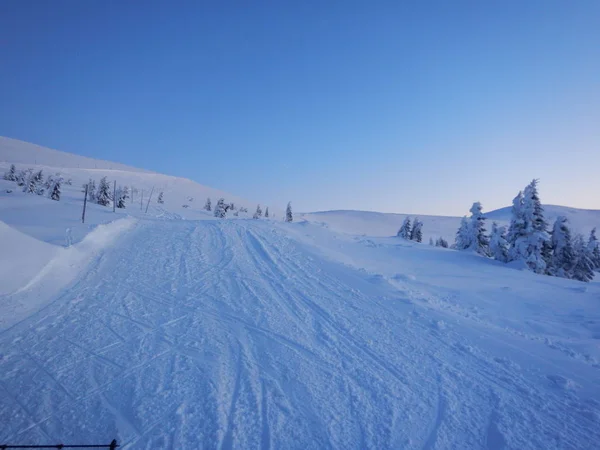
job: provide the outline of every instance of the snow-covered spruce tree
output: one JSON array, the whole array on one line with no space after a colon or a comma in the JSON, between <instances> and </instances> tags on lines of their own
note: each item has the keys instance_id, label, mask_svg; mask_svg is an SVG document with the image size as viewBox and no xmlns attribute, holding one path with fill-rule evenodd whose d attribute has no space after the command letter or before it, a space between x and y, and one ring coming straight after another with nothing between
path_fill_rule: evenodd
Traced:
<instances>
[{"instance_id":1,"label":"snow-covered spruce tree","mask_svg":"<svg viewBox=\"0 0 600 450\"><path fill-rule=\"evenodd\" d=\"M407 216L404 220L402 225L399 230L397 234L397 236L403 238L407 240L409 240L412 232L411 220L409 216Z\"/></svg>"},{"instance_id":2,"label":"snow-covered spruce tree","mask_svg":"<svg viewBox=\"0 0 600 450\"><path fill-rule=\"evenodd\" d=\"M525 261L530 270L536 273L541 274L546 273L550 263L549 259L550 255L550 238L547 231L548 225L544 217L543 209L539 197L537 190L537 186L538 180L534 179L525 189L523 195L523 206L522 211L523 215L524 227L523 234L517 237L515 245L525 257Z\"/></svg>"},{"instance_id":3,"label":"snow-covered spruce tree","mask_svg":"<svg viewBox=\"0 0 600 450\"><path fill-rule=\"evenodd\" d=\"M493 222L490 236L489 241L489 255L496 260L506 263L508 260L508 243L506 237L506 228L503 226L498 227L497 223Z\"/></svg>"},{"instance_id":4,"label":"snow-covered spruce tree","mask_svg":"<svg viewBox=\"0 0 600 450\"><path fill-rule=\"evenodd\" d=\"M551 268L548 274L555 276L565 278L571 278L575 262L575 255L572 243L571 232L568 226L568 222L566 217L558 216L554 224L551 234L552 255Z\"/></svg>"},{"instance_id":5,"label":"snow-covered spruce tree","mask_svg":"<svg viewBox=\"0 0 600 450\"><path fill-rule=\"evenodd\" d=\"M525 224L523 214L523 194L521 190L513 200L513 204L511 212L511 221L508 229L507 238L509 247L508 252L508 261L517 261L526 259L525 250L517 246L517 239L524 235L525 231Z\"/></svg>"},{"instance_id":6,"label":"snow-covered spruce tree","mask_svg":"<svg viewBox=\"0 0 600 450\"><path fill-rule=\"evenodd\" d=\"M482 212L482 206L480 202L474 202L470 210L471 214L469 230L471 234L469 238L470 244L468 249L474 251L479 254L485 256L489 256L489 240L485 233L486 232L485 225L485 217Z\"/></svg>"},{"instance_id":7,"label":"snow-covered spruce tree","mask_svg":"<svg viewBox=\"0 0 600 450\"><path fill-rule=\"evenodd\" d=\"M432 237L430 237L429 241L429 245L432 246L434 246L434 241Z\"/></svg>"},{"instance_id":8,"label":"snow-covered spruce tree","mask_svg":"<svg viewBox=\"0 0 600 450\"><path fill-rule=\"evenodd\" d=\"M418 220L420 219L416 218L415 219L412 228L410 236L410 240L412 240L418 242L422 242L422 229L423 223Z\"/></svg>"},{"instance_id":9,"label":"snow-covered spruce tree","mask_svg":"<svg viewBox=\"0 0 600 450\"><path fill-rule=\"evenodd\" d=\"M575 257L575 264L571 273L571 278L579 281L588 282L594 278L594 268L590 253L587 246L584 241L583 236L577 235L574 240L573 246Z\"/></svg>"},{"instance_id":10,"label":"snow-covered spruce tree","mask_svg":"<svg viewBox=\"0 0 600 450\"><path fill-rule=\"evenodd\" d=\"M84 184L83 189L84 193L85 191L86 185L87 187L88 197L88 201L92 202L96 202L96 184L94 180L90 179L89 179L88 183Z\"/></svg>"},{"instance_id":11,"label":"snow-covered spruce tree","mask_svg":"<svg viewBox=\"0 0 600 450\"><path fill-rule=\"evenodd\" d=\"M596 236L596 228L593 228L590 233L588 244L588 250L591 256L592 262L595 270L600 270L600 244Z\"/></svg>"},{"instance_id":12,"label":"snow-covered spruce tree","mask_svg":"<svg viewBox=\"0 0 600 450\"><path fill-rule=\"evenodd\" d=\"M5 173L3 178L8 181L17 181L17 177L16 168L14 164L11 164L11 165L8 171Z\"/></svg>"},{"instance_id":13,"label":"snow-covered spruce tree","mask_svg":"<svg viewBox=\"0 0 600 450\"><path fill-rule=\"evenodd\" d=\"M26 182L25 182L23 191L27 193L36 193L38 188L37 182L38 180L38 173L33 173L34 172L30 169L27 174L28 176Z\"/></svg>"},{"instance_id":14,"label":"snow-covered spruce tree","mask_svg":"<svg viewBox=\"0 0 600 450\"><path fill-rule=\"evenodd\" d=\"M50 197L51 199L56 201L60 201L61 191L61 183L62 179L60 178L55 180L53 185L50 189Z\"/></svg>"},{"instance_id":15,"label":"snow-covered spruce tree","mask_svg":"<svg viewBox=\"0 0 600 450\"><path fill-rule=\"evenodd\" d=\"M237 210L236 209L234 202L231 202L229 205L229 209L233 211Z\"/></svg>"},{"instance_id":16,"label":"snow-covered spruce tree","mask_svg":"<svg viewBox=\"0 0 600 450\"><path fill-rule=\"evenodd\" d=\"M209 198L207 198L204 208L206 211L210 211L212 210L212 206L211 199Z\"/></svg>"},{"instance_id":17,"label":"snow-covered spruce tree","mask_svg":"<svg viewBox=\"0 0 600 450\"><path fill-rule=\"evenodd\" d=\"M470 224L466 216L462 217L460 226L456 234L455 241L455 248L458 250L465 250L469 248L471 244L470 239L471 234L469 228L470 228Z\"/></svg>"},{"instance_id":18,"label":"snow-covered spruce tree","mask_svg":"<svg viewBox=\"0 0 600 450\"><path fill-rule=\"evenodd\" d=\"M270 208L266 207L265 214L265 218L269 218L269 209Z\"/></svg>"},{"instance_id":19,"label":"snow-covered spruce tree","mask_svg":"<svg viewBox=\"0 0 600 450\"><path fill-rule=\"evenodd\" d=\"M28 170L20 170L16 176L16 180L15 180L18 186L23 187L24 187L29 180L29 176L31 175L32 169L28 169Z\"/></svg>"},{"instance_id":20,"label":"snow-covered spruce tree","mask_svg":"<svg viewBox=\"0 0 600 450\"><path fill-rule=\"evenodd\" d=\"M119 186L116 191L116 208L120 208L121 209L126 208L126 199L129 198L129 190L127 186L123 187Z\"/></svg>"},{"instance_id":21,"label":"snow-covered spruce tree","mask_svg":"<svg viewBox=\"0 0 600 450\"><path fill-rule=\"evenodd\" d=\"M102 177L99 183L97 196L97 200L96 200L99 205L106 206L110 205L111 201L110 190L110 185L108 182L106 177Z\"/></svg>"},{"instance_id":22,"label":"snow-covered spruce tree","mask_svg":"<svg viewBox=\"0 0 600 450\"><path fill-rule=\"evenodd\" d=\"M227 210L226 209L225 202L223 198L220 198L215 206L214 211L214 216L218 218L225 218Z\"/></svg>"},{"instance_id":23,"label":"snow-covered spruce tree","mask_svg":"<svg viewBox=\"0 0 600 450\"><path fill-rule=\"evenodd\" d=\"M448 248L449 246L448 242L444 239L441 237L437 239L435 245L438 247Z\"/></svg>"},{"instance_id":24,"label":"snow-covered spruce tree","mask_svg":"<svg viewBox=\"0 0 600 450\"><path fill-rule=\"evenodd\" d=\"M45 191L44 180L43 172L44 171L40 170L38 172L34 173L33 178L34 178L35 188L35 193L39 195L43 195Z\"/></svg>"},{"instance_id":25,"label":"snow-covered spruce tree","mask_svg":"<svg viewBox=\"0 0 600 450\"><path fill-rule=\"evenodd\" d=\"M288 202L286 209L286 213L285 220L287 222L293 222L293 216L291 202Z\"/></svg>"},{"instance_id":26,"label":"snow-covered spruce tree","mask_svg":"<svg viewBox=\"0 0 600 450\"><path fill-rule=\"evenodd\" d=\"M162 204L164 204L164 192L161 191L158 196L157 201L157 203Z\"/></svg>"},{"instance_id":27,"label":"snow-covered spruce tree","mask_svg":"<svg viewBox=\"0 0 600 450\"><path fill-rule=\"evenodd\" d=\"M258 218L262 217L262 210L260 206L261 205L257 205L257 208L253 216L254 219L260 219Z\"/></svg>"},{"instance_id":28,"label":"snow-covered spruce tree","mask_svg":"<svg viewBox=\"0 0 600 450\"><path fill-rule=\"evenodd\" d=\"M52 174L50 174L46 179L45 183L44 184L45 189L49 191L53 188L54 182L54 178Z\"/></svg>"}]
</instances>

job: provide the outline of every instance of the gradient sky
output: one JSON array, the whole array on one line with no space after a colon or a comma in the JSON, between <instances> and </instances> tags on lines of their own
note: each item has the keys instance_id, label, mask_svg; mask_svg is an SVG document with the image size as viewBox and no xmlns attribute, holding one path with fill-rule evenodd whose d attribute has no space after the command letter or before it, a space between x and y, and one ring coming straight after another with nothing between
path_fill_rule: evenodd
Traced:
<instances>
[{"instance_id":1,"label":"gradient sky","mask_svg":"<svg viewBox=\"0 0 600 450\"><path fill-rule=\"evenodd\" d=\"M481 201L486 211L508 205L516 193L534 177L539 178L542 202L600 210L600 0L397 1L310 0L294 1L214 1L4 0L0 2L0 134L57 149L185 177L254 200L283 207L291 199L297 210L358 209L408 213L464 215L473 201Z\"/></svg>"}]
</instances>

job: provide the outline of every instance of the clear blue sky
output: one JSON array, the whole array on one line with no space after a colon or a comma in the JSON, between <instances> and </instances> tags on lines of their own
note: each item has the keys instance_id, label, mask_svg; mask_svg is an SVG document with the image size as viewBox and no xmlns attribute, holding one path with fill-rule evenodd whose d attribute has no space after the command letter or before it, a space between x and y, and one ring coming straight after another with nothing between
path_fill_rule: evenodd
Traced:
<instances>
[{"instance_id":1,"label":"clear blue sky","mask_svg":"<svg viewBox=\"0 0 600 450\"><path fill-rule=\"evenodd\" d=\"M600 209L600 1L525 0L471 1L216 1L5 0L0 3L0 134L69 152L106 159L184 177L268 204L284 206L291 199L297 210L349 209L463 215L476 199L488 210L508 205L516 192L534 177L539 177L542 202Z\"/></svg>"}]
</instances>

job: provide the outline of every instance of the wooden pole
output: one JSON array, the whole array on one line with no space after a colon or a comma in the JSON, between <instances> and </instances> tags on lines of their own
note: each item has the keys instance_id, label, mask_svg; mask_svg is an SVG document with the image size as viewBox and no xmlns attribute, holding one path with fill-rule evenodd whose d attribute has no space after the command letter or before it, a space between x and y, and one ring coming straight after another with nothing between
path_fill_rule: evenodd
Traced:
<instances>
[{"instance_id":1,"label":"wooden pole","mask_svg":"<svg viewBox=\"0 0 600 450\"><path fill-rule=\"evenodd\" d=\"M147 213L150 201L152 197L152 193L153 193L154 188L153 186L147 203L147 204L146 208L145 213Z\"/></svg>"},{"instance_id":2,"label":"wooden pole","mask_svg":"<svg viewBox=\"0 0 600 450\"><path fill-rule=\"evenodd\" d=\"M87 200L88 192L88 184L86 184L85 188L84 201L82 217L82 223L85 223L85 216Z\"/></svg>"},{"instance_id":3,"label":"wooden pole","mask_svg":"<svg viewBox=\"0 0 600 450\"><path fill-rule=\"evenodd\" d=\"M113 214L115 211L117 198L116 200L116 180L114 181L113 198Z\"/></svg>"}]
</instances>

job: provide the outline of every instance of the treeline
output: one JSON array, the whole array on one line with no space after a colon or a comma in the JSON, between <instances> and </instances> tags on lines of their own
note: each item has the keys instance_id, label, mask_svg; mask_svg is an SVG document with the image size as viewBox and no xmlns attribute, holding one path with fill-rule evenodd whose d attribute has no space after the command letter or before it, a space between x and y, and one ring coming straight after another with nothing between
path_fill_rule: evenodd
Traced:
<instances>
[{"instance_id":1,"label":"treeline","mask_svg":"<svg viewBox=\"0 0 600 450\"><path fill-rule=\"evenodd\" d=\"M213 215L218 218L226 218L228 212L233 211L232 216L238 217L240 212L243 213L247 213L248 209L244 207L237 208L233 202L227 203L224 198L220 198L217 202L213 209L211 198L207 198L204 208L207 211L213 211ZM293 216L291 202L289 202L286 208L285 221L288 222L293 222ZM253 219L259 219L263 217L263 211L259 203L253 216ZM269 208L267 206L264 213L264 218L270 218Z\"/></svg>"},{"instance_id":2,"label":"treeline","mask_svg":"<svg viewBox=\"0 0 600 450\"><path fill-rule=\"evenodd\" d=\"M87 201L98 204L102 206L111 206L115 202L116 208L126 208L126 201L130 196L130 191L128 186L118 186L115 190L108 181L106 176L101 178L97 185L96 181L90 178L88 182L82 185L82 192L86 192L87 188Z\"/></svg>"},{"instance_id":3,"label":"treeline","mask_svg":"<svg viewBox=\"0 0 600 450\"><path fill-rule=\"evenodd\" d=\"M4 174L3 179L14 182L22 188L23 192L44 196L44 195L55 201L60 201L61 195L61 183L72 184L71 179L64 180L60 173L51 174L44 178L43 170L34 171L32 168L18 171L13 163L9 170Z\"/></svg>"},{"instance_id":4,"label":"treeline","mask_svg":"<svg viewBox=\"0 0 600 450\"><path fill-rule=\"evenodd\" d=\"M597 239L595 227L591 232L587 240L580 234L573 235L566 217L558 217L551 228L545 218L537 187L538 180L533 180L524 190L519 192L513 201L510 225L508 229L493 222L489 236L485 226L486 218L482 212L481 203L475 202L471 208L471 217L463 217L454 246L458 250L469 250L505 263L514 262L523 262L529 270L536 273L588 282L594 278L594 271L600 269L600 246Z\"/></svg>"}]
</instances>

